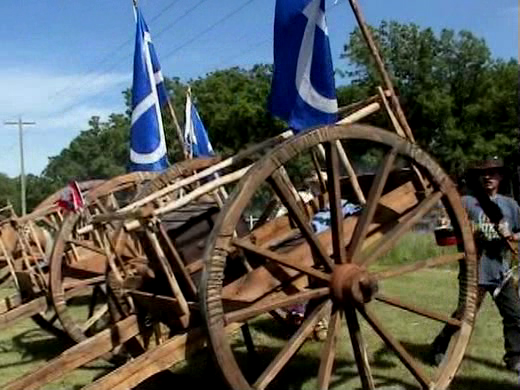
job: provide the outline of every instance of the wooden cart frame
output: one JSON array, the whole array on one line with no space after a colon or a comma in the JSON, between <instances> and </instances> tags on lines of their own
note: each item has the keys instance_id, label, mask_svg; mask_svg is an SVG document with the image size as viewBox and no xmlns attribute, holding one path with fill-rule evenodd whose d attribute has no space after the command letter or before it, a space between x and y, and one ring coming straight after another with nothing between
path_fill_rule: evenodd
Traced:
<instances>
[{"instance_id":1,"label":"wooden cart frame","mask_svg":"<svg viewBox=\"0 0 520 390\"><path fill-rule=\"evenodd\" d=\"M384 84L374 97L346 108L343 119L336 125L314 129L296 136L285 133L223 161L195 167L192 161L183 162L150 182L148 189L125 207L114 204L114 210L68 216L58 234L51 259L50 296L57 314L66 331L78 344L33 373L8 384L9 389L35 388L99 357L134 356L131 360L89 386L96 389L131 388L158 372L178 363L208 343L228 386L235 389L267 389L305 342L318 322L324 318L330 318L317 373L317 385L321 390L330 388L341 318L345 318L359 376L364 390L377 388L358 317L363 317L367 323L397 356L411 376L423 389L447 389L457 370L470 337L475 316L476 272L476 252L470 227L455 186L438 165L417 146L383 63L356 0L349 1ZM68 311L62 269L76 244L106 257L105 292L108 302L103 314L109 311L114 322L107 328L90 337ZM371 308L375 301L454 327L456 331L443 363L431 374L386 328ZM462 312L457 318L393 298L377 291L379 284L386 279L409 274L428 268L460 263L457 299ZM390 269L374 270L369 268L423 217L441 202L459 238L460 248L454 253L417 261ZM235 331L239 329L248 352L254 356L255 348L248 324L265 315L283 319L284 310L302 302L306 304L305 318L284 345L256 377L249 377L235 355ZM313 159L319 191L309 203L301 199L288 172L291 160L307 153ZM380 167L365 186L349 158L347 143L371 144L385 152ZM286 214L273 218L269 206L251 231L243 228L244 216L255 196L267 187L286 210ZM202 223L210 224L211 234L204 249L194 241L181 242L181 236ZM369 115L382 109L386 113L395 133L357 123ZM324 232L313 231L310 221L326 206L331 224ZM346 216L342 210L345 197L352 199L364 210L359 214ZM164 294L146 291L145 280L163 280L158 291L168 291ZM395 186L389 178L404 165L406 178ZM89 320L91 325L102 317L93 311ZM227 196L230 184L234 186L231 197ZM180 233L175 230L187 225L191 226ZM169 334L163 332L166 323Z\"/></svg>"}]
</instances>

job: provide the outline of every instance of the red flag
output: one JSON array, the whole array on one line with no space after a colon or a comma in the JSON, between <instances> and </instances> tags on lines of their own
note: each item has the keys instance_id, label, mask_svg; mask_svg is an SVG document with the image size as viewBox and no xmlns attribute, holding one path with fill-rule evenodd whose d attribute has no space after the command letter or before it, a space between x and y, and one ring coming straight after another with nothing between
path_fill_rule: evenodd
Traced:
<instances>
[{"instance_id":1,"label":"red flag","mask_svg":"<svg viewBox=\"0 0 520 390\"><path fill-rule=\"evenodd\" d=\"M60 208L70 211L76 212L82 209L84 205L84 199L78 184L76 181L72 181L63 191L57 203Z\"/></svg>"}]
</instances>

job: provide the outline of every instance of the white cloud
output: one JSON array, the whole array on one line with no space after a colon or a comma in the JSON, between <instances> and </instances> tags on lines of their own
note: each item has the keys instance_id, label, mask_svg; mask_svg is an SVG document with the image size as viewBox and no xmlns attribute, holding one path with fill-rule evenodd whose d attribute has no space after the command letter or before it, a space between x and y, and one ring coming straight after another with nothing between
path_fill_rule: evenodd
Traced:
<instances>
[{"instance_id":1,"label":"white cloud","mask_svg":"<svg viewBox=\"0 0 520 390\"><path fill-rule=\"evenodd\" d=\"M131 74L114 73L97 76L91 75L60 75L37 70L19 69L5 69L0 74L0 84L2 92L0 96L0 118L2 122L6 120L16 120L20 114L24 120L35 121L36 125L29 128L25 144L26 164L26 172L39 174L46 164L49 157L58 154L81 130L86 128L89 119L95 115L105 118L112 112L123 112L124 106L121 91L131 84ZM19 174L18 152L17 143L17 132L4 126L0 138L0 171L12 176Z\"/></svg>"}]
</instances>

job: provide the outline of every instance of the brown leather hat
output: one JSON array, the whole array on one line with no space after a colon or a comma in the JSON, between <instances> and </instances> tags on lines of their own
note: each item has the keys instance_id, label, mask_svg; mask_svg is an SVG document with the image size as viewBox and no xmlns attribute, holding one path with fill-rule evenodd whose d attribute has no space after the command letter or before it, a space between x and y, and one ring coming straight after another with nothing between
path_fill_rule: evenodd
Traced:
<instances>
[{"instance_id":1,"label":"brown leather hat","mask_svg":"<svg viewBox=\"0 0 520 390\"><path fill-rule=\"evenodd\" d=\"M489 158L483 160L477 161L469 166L468 170L474 171L492 169L503 169L504 165L502 159L501 159L496 156L495 157Z\"/></svg>"}]
</instances>

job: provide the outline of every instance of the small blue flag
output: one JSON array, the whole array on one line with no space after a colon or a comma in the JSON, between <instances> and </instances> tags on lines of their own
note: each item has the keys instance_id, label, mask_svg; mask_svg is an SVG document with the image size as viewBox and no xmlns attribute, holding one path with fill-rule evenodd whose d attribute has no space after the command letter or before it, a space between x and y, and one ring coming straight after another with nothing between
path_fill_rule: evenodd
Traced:
<instances>
[{"instance_id":1,"label":"small blue flag","mask_svg":"<svg viewBox=\"0 0 520 390\"><path fill-rule=\"evenodd\" d=\"M169 166L164 132L160 107L167 102L168 97L156 52L152 43L150 33L142 14L139 9L135 7L136 15L136 31L132 93L132 107L130 153L130 171L160 171L165 169Z\"/></svg>"},{"instance_id":2,"label":"small blue flag","mask_svg":"<svg viewBox=\"0 0 520 390\"><path fill-rule=\"evenodd\" d=\"M334 73L325 15L325 0L277 0L275 12L274 35L274 71L269 104L269 108L272 114L288 121L290 127L298 132L314 126L328 124L336 122L338 109L335 88Z\"/></svg>"},{"instance_id":3,"label":"small blue flag","mask_svg":"<svg viewBox=\"0 0 520 390\"><path fill-rule=\"evenodd\" d=\"M190 157L206 157L213 156L214 152L206 130L196 109L196 108L191 99L191 94L188 92L186 101L185 118L185 130L184 132L185 144L188 153Z\"/></svg>"}]
</instances>

